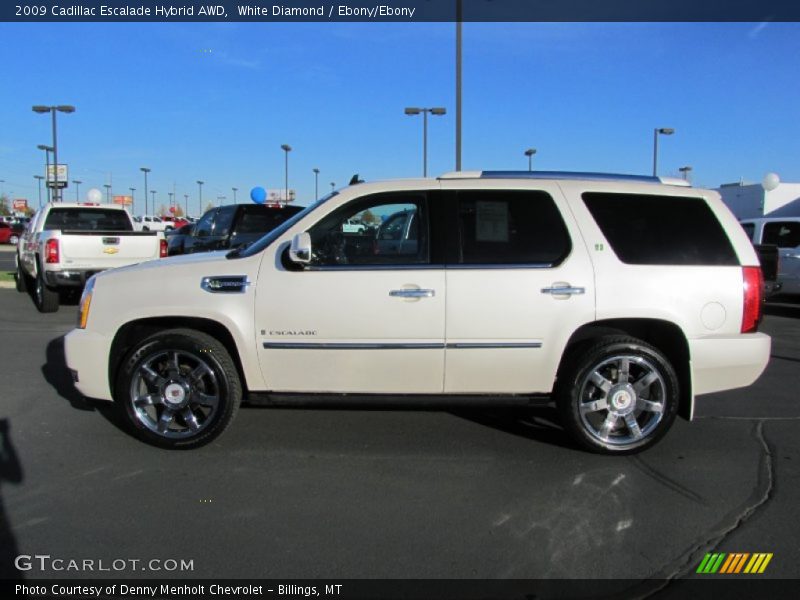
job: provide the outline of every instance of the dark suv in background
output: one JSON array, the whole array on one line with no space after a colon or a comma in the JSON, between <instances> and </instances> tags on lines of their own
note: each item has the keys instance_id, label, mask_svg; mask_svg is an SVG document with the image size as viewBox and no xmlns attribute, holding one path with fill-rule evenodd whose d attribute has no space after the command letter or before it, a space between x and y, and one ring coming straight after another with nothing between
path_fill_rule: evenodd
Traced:
<instances>
[{"instance_id":1,"label":"dark suv in background","mask_svg":"<svg viewBox=\"0 0 800 600\"><path fill-rule=\"evenodd\" d=\"M232 249L246 245L258 239L300 211L304 207L288 206L278 207L255 204L237 204L218 207L209 210L197 221L189 234L182 236L180 243L170 244L169 251L170 255Z\"/></svg>"}]
</instances>

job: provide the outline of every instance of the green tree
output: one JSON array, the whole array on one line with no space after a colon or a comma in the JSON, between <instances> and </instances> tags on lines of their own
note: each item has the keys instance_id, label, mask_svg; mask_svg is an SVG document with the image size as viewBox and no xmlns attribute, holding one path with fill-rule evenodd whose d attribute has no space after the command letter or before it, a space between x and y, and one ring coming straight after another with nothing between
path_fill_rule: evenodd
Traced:
<instances>
[{"instance_id":1,"label":"green tree","mask_svg":"<svg viewBox=\"0 0 800 600\"><path fill-rule=\"evenodd\" d=\"M6 216L11 214L10 208L11 204L6 194L3 194L0 198L0 215Z\"/></svg>"}]
</instances>

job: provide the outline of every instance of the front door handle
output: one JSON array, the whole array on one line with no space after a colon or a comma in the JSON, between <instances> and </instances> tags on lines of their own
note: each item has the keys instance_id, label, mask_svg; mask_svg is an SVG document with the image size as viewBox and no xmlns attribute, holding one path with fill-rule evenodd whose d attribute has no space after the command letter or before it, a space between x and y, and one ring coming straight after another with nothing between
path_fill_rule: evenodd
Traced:
<instances>
[{"instance_id":1,"label":"front door handle","mask_svg":"<svg viewBox=\"0 0 800 600\"><path fill-rule=\"evenodd\" d=\"M540 292L544 294L559 295L580 295L585 294L585 287L575 287L567 285L563 286L559 285L552 287L546 288L542 288Z\"/></svg>"},{"instance_id":2,"label":"front door handle","mask_svg":"<svg viewBox=\"0 0 800 600\"><path fill-rule=\"evenodd\" d=\"M429 289L400 289L398 290L392 290L388 293L390 297L413 298L429 298L435 296L435 290Z\"/></svg>"}]
</instances>

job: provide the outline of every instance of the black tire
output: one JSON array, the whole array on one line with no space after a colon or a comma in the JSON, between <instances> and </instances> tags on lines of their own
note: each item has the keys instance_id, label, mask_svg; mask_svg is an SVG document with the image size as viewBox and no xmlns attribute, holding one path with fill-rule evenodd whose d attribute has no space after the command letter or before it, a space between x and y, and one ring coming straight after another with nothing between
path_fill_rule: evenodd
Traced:
<instances>
[{"instance_id":1,"label":"black tire","mask_svg":"<svg viewBox=\"0 0 800 600\"><path fill-rule=\"evenodd\" d=\"M24 293L28 291L29 287L29 277L26 275L21 267L18 258L16 271L15 276L16 290L19 292Z\"/></svg>"},{"instance_id":2,"label":"black tire","mask_svg":"<svg viewBox=\"0 0 800 600\"><path fill-rule=\"evenodd\" d=\"M576 442L590 451L603 454L634 454L652 446L664 436L674 421L679 403L679 383L675 370L666 357L654 347L641 340L625 336L608 336L577 348L567 356L565 366L559 376L556 388L556 401L563 426Z\"/></svg>"},{"instance_id":3,"label":"black tire","mask_svg":"<svg viewBox=\"0 0 800 600\"><path fill-rule=\"evenodd\" d=\"M225 347L211 336L191 329L173 329L157 333L136 344L122 363L115 377L115 403L125 423L136 436L146 442L159 447L171 449L191 449L207 444L220 435L234 418L242 399L242 387L237 368Z\"/></svg>"},{"instance_id":4,"label":"black tire","mask_svg":"<svg viewBox=\"0 0 800 600\"><path fill-rule=\"evenodd\" d=\"M43 276L43 271L40 266L35 279L34 295L34 301L37 308L41 313L52 313L58 311L59 307L60 298L58 290L47 286Z\"/></svg>"}]
</instances>

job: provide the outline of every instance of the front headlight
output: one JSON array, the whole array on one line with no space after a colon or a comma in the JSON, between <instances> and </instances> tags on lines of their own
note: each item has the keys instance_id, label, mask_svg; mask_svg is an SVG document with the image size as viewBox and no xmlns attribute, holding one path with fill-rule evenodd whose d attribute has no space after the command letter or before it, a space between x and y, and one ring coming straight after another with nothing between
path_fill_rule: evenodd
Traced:
<instances>
[{"instance_id":1,"label":"front headlight","mask_svg":"<svg viewBox=\"0 0 800 600\"><path fill-rule=\"evenodd\" d=\"M78 322L77 327L80 329L85 329L88 319L89 313L95 282L95 276L90 277L85 286L81 297L79 307Z\"/></svg>"}]
</instances>

